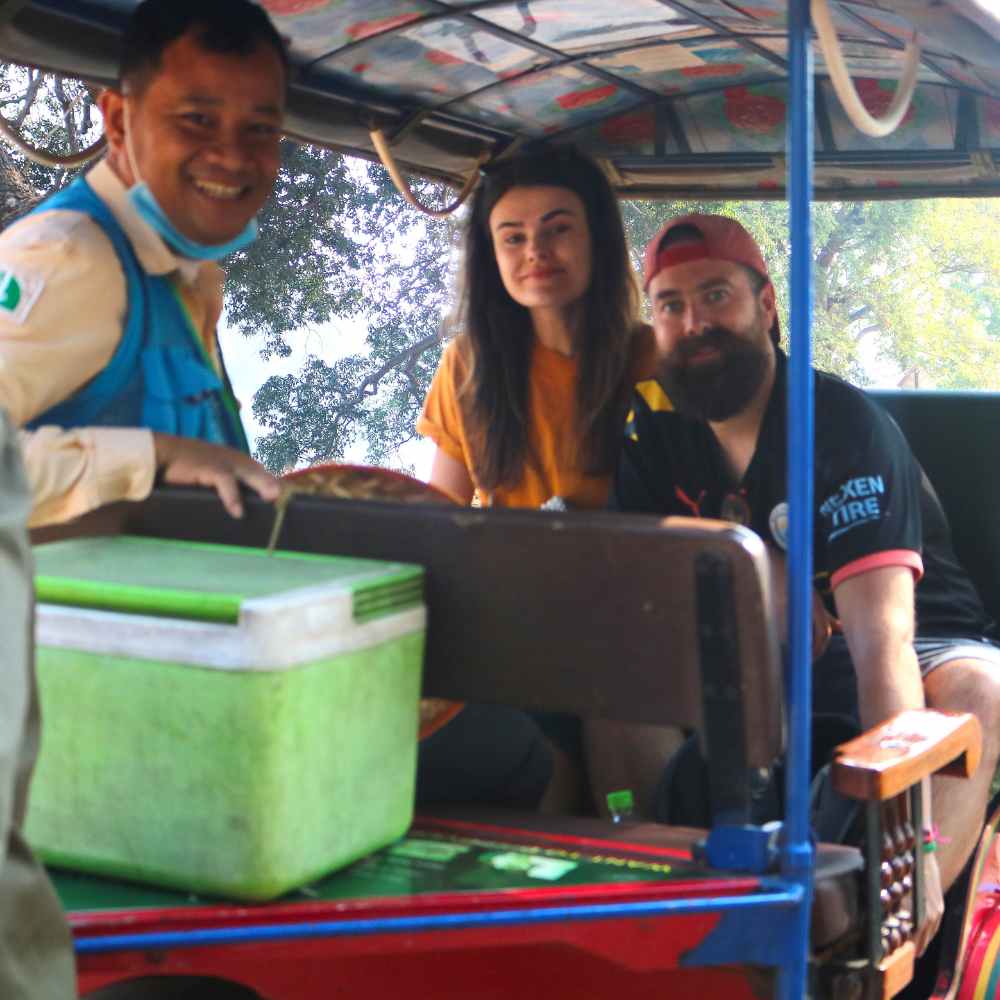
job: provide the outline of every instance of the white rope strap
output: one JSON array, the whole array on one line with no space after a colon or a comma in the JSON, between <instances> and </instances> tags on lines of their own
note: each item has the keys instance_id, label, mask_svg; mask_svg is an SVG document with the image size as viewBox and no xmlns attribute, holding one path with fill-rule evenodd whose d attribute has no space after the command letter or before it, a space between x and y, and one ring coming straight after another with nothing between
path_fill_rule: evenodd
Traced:
<instances>
[{"instance_id":1,"label":"white rope strap","mask_svg":"<svg viewBox=\"0 0 1000 1000\"><path fill-rule=\"evenodd\" d=\"M369 133L375 149L398 191L409 204L431 217L443 219L455 212L470 196L478 181L480 167L490 158L487 150L480 156L476 165L470 173L458 195L452 203L440 209L431 208L421 203L413 193L408 182L400 170L383 131L375 128Z\"/></svg>"},{"instance_id":2,"label":"white rope strap","mask_svg":"<svg viewBox=\"0 0 1000 1000\"><path fill-rule=\"evenodd\" d=\"M920 62L921 49L915 38L907 42L904 53L904 67L892 101L884 116L877 118L870 114L859 97L846 64L826 0L811 0L811 16L829 73L832 85L850 121L862 133L877 138L885 137L893 132L901 122L908 109L915 90Z\"/></svg>"},{"instance_id":3,"label":"white rope strap","mask_svg":"<svg viewBox=\"0 0 1000 1000\"><path fill-rule=\"evenodd\" d=\"M76 153L63 155L41 150L28 143L9 122L0 115L0 135L4 136L7 140L30 160L41 165L52 168L75 168L90 161L103 152L106 146L106 139L103 135L88 148Z\"/></svg>"}]
</instances>

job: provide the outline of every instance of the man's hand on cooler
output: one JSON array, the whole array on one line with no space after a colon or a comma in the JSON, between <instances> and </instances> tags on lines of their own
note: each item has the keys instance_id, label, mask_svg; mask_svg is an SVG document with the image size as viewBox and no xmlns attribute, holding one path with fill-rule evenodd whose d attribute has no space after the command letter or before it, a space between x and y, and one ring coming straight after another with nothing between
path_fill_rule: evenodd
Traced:
<instances>
[{"instance_id":1,"label":"man's hand on cooler","mask_svg":"<svg viewBox=\"0 0 1000 1000\"><path fill-rule=\"evenodd\" d=\"M264 500L274 502L280 494L279 482L268 470L248 456L234 449L197 440L156 432L153 436L157 469L165 483L176 485L196 485L214 489L229 513L235 518L243 517L243 506L240 495L240 484L250 487Z\"/></svg>"}]
</instances>

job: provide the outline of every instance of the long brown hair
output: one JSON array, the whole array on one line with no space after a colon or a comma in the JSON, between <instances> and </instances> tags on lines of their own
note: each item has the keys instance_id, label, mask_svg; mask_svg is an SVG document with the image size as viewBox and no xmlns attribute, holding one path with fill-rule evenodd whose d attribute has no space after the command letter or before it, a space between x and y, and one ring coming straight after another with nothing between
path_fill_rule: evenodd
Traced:
<instances>
[{"instance_id":1,"label":"long brown hair","mask_svg":"<svg viewBox=\"0 0 1000 1000\"><path fill-rule=\"evenodd\" d=\"M512 299L502 283L489 228L489 215L500 198L514 187L554 186L571 190L583 201L592 245L592 278L583 300L576 404L580 421L580 468L597 476L611 471L620 442L634 335L640 326L638 290L629 257L617 199L604 173L593 161L572 149L517 156L488 171L475 193L464 239L464 259L460 275L457 320L470 356L469 379L459 390L475 451L475 478L485 490L518 483L525 463L533 459L528 453L529 375L535 334L529 310Z\"/></svg>"}]
</instances>

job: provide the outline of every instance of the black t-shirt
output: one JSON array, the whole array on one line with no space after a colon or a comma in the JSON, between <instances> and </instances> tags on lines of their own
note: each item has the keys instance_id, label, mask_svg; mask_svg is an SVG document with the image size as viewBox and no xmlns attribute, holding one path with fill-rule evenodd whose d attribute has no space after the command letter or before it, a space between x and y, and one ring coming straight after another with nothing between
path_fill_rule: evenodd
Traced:
<instances>
[{"instance_id":1,"label":"black t-shirt","mask_svg":"<svg viewBox=\"0 0 1000 1000\"><path fill-rule=\"evenodd\" d=\"M990 634L991 625L979 598L952 551L949 526L935 492L893 419L864 393L830 374L815 372L814 561L816 584L829 602L831 582L838 583L840 572L883 564L923 565L923 574L916 588L917 635L979 637ZM706 423L677 414L656 382L640 383L634 394L623 448L611 496L611 507L624 511L719 518L746 524L767 542L784 549L787 526L786 452L786 358L779 351L776 378L753 457L741 482L734 482L717 439Z\"/></svg>"}]
</instances>

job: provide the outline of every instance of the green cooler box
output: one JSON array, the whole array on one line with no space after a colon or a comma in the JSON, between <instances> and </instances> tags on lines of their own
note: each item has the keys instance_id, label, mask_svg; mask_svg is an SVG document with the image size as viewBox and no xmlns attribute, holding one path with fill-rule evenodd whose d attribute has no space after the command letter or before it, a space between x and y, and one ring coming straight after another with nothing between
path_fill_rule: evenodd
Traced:
<instances>
[{"instance_id":1,"label":"green cooler box","mask_svg":"<svg viewBox=\"0 0 1000 1000\"><path fill-rule=\"evenodd\" d=\"M32 788L26 833L34 849L49 864L241 899L266 900L343 866L405 834L412 818L425 614L420 567L364 560L133 537L77 539L37 547L38 671L44 724L41 755Z\"/></svg>"}]
</instances>

